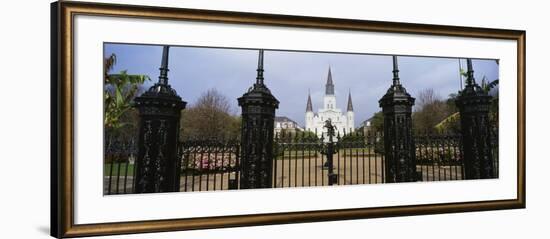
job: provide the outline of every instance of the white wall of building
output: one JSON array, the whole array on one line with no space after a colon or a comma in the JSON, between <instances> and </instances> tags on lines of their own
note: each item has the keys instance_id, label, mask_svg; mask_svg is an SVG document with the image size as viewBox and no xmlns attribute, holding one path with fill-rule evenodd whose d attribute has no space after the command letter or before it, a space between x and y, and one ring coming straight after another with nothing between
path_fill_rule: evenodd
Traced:
<instances>
[{"instance_id":1,"label":"white wall of building","mask_svg":"<svg viewBox=\"0 0 550 239\"><path fill-rule=\"evenodd\" d=\"M327 120L331 120L332 124L336 127L337 132L343 135L354 131L354 112L349 112L343 113L341 109L335 107L336 103L336 96L332 95L324 95L324 108L318 110L316 114L313 112L306 112L305 116L306 118L306 130L313 132L317 132L317 136L321 136L321 133L326 133L326 128L324 128L325 122Z\"/></svg>"},{"instance_id":2,"label":"white wall of building","mask_svg":"<svg viewBox=\"0 0 550 239\"><path fill-rule=\"evenodd\" d=\"M337 105L336 95L334 93L334 85L330 68L329 68L326 85L325 86L325 94L323 97L323 108L317 110L317 114L310 110L310 95L308 95L308 106L305 115L305 129L308 131L315 132L319 138L324 134L326 136L327 129L325 127L326 121L331 120L332 125L336 127L337 134L342 135L353 132L354 130L354 115L353 110L348 110L344 113ZM348 101L352 99L350 94Z\"/></svg>"}]
</instances>

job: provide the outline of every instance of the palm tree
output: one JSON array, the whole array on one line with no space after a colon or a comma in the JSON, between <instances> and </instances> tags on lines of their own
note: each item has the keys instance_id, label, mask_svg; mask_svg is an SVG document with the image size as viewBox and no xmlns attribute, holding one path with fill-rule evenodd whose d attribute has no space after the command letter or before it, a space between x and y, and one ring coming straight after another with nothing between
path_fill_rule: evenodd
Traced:
<instances>
[{"instance_id":1,"label":"palm tree","mask_svg":"<svg viewBox=\"0 0 550 239\"><path fill-rule=\"evenodd\" d=\"M125 69L117 74L109 74L115 64L117 59L115 54L113 54L104 59L104 102L105 104L104 109L105 113L104 120L104 125L107 130L112 133L115 133L125 126L129 123L122 120L123 116L132 108L131 103L139 91L139 88L145 81L151 79L146 75L136 75L128 74Z\"/></svg>"}]
</instances>

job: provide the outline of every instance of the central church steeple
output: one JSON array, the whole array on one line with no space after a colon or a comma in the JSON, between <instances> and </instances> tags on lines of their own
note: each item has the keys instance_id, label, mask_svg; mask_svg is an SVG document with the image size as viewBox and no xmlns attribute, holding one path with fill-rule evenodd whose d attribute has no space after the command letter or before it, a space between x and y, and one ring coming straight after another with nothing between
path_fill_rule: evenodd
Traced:
<instances>
[{"instance_id":1,"label":"central church steeple","mask_svg":"<svg viewBox=\"0 0 550 239\"><path fill-rule=\"evenodd\" d=\"M334 95L334 86L332 78L331 70L330 66L328 72L327 81L325 87L325 95Z\"/></svg>"},{"instance_id":2,"label":"central church steeple","mask_svg":"<svg viewBox=\"0 0 550 239\"><path fill-rule=\"evenodd\" d=\"M329 65L325 88L325 94L323 97L323 108L318 109L317 113L314 114L310 91L308 89L305 117L305 131L316 132L318 137L321 137L321 134L326 134L326 129L325 125L327 120L331 121L341 135L345 132L354 132L355 129L354 124L354 116L352 99L351 94L351 88L348 97L347 108L345 112L338 108L336 102L335 87L332 75L331 67Z\"/></svg>"}]
</instances>

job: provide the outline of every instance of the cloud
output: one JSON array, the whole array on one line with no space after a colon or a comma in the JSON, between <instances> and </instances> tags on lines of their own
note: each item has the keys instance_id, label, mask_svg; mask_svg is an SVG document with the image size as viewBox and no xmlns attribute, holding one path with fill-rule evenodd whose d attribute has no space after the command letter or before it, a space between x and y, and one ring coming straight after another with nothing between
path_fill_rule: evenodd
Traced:
<instances>
[{"instance_id":1,"label":"cloud","mask_svg":"<svg viewBox=\"0 0 550 239\"><path fill-rule=\"evenodd\" d=\"M265 76L266 83L281 104L276 114L286 116L303 125L308 89L310 89L314 110L321 108L328 69L331 66L337 99L337 107L346 110L348 90L352 93L357 125L379 110L378 101L385 93L392 81L392 61L390 56L378 55L273 51L266 51L264 56ZM202 93L211 88L216 88L230 99L233 108L240 113L236 100L255 82L258 52L253 50L183 47L172 47L170 53L170 83L184 100L193 104ZM404 86L414 96L423 89L432 88L443 97L458 91L460 83L458 76L458 63L457 59L427 57L399 57L400 77ZM131 73L148 74L153 80L157 78L162 48L158 46L150 46L106 44L104 55L117 54L119 60L114 70L126 69ZM498 65L492 60L474 60L474 67L478 80L484 75L491 79L498 79Z\"/></svg>"}]
</instances>

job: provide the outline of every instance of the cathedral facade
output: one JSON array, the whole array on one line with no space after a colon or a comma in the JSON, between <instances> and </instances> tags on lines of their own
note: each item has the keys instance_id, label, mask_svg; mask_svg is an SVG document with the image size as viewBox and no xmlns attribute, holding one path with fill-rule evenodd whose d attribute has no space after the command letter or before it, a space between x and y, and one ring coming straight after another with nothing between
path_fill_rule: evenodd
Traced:
<instances>
[{"instance_id":1,"label":"cathedral facade","mask_svg":"<svg viewBox=\"0 0 550 239\"><path fill-rule=\"evenodd\" d=\"M351 92L349 92L346 112L342 112L342 110L336 107L336 96L334 90L334 85L330 67L329 67L327 79L325 87L325 94L323 98L323 108L318 109L317 113L313 113L313 107L310 94L308 93L307 103L305 117L305 130L308 131L315 132L320 137L323 132L326 138L327 129L324 127L325 121L330 120L332 125L336 126L337 133L341 135L349 133L354 131L354 116Z\"/></svg>"}]
</instances>

